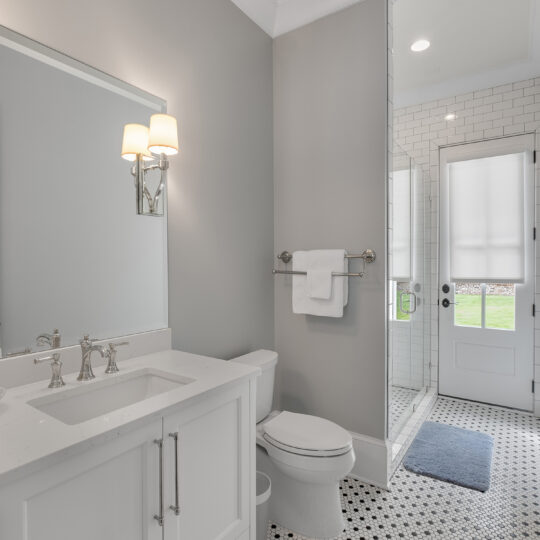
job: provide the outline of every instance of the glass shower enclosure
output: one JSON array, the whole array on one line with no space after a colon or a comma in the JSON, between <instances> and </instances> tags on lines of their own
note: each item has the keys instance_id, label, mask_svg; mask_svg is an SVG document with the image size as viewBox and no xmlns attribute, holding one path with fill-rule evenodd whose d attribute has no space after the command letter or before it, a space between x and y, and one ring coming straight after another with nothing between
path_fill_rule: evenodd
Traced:
<instances>
[{"instance_id":1,"label":"glass shower enclosure","mask_svg":"<svg viewBox=\"0 0 540 540\"><path fill-rule=\"evenodd\" d=\"M423 171L395 142L390 161L391 168L388 181L388 390L388 439L395 441L427 389L429 382L429 355L430 317L428 296L430 287L427 281L430 274L429 269L425 267L427 258L425 254L430 247L426 237L426 222L429 218L429 199L425 196Z\"/></svg>"}]
</instances>

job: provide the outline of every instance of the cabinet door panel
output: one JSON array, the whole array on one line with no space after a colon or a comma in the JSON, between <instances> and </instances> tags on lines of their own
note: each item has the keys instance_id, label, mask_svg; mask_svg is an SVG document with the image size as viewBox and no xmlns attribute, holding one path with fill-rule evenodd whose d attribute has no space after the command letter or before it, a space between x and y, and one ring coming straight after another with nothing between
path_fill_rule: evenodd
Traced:
<instances>
[{"instance_id":1,"label":"cabinet door panel","mask_svg":"<svg viewBox=\"0 0 540 540\"><path fill-rule=\"evenodd\" d=\"M243 389L225 393L203 405L164 419L164 434L178 432L178 458L180 515L176 517L170 510L165 523L165 540L208 540L237 538L240 532L249 525L249 455L248 388ZM174 505L175 497L174 466L174 442L171 438L167 443L166 489L169 499L168 505Z\"/></svg>"},{"instance_id":2,"label":"cabinet door panel","mask_svg":"<svg viewBox=\"0 0 540 540\"><path fill-rule=\"evenodd\" d=\"M62 538L76 538L80 540L92 540L100 538L143 540L143 514L139 511L143 500L144 476L146 450L143 446L139 446L97 466L76 477L28 498L26 502L27 512L28 539L53 538L60 528Z\"/></svg>"},{"instance_id":3,"label":"cabinet door panel","mask_svg":"<svg viewBox=\"0 0 540 540\"><path fill-rule=\"evenodd\" d=\"M2 490L0 497L1 514L9 514L8 520L0 522L0 538L15 540L161 540L162 530L152 516L158 509L158 451L152 440L161 437L161 421L157 421L150 426L110 442L99 445L78 456L74 457Z\"/></svg>"}]
</instances>

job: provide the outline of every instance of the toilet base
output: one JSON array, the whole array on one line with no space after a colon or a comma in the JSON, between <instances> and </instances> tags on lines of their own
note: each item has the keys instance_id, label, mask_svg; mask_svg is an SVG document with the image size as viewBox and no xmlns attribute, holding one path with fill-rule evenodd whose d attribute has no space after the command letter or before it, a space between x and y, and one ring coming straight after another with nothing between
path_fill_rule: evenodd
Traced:
<instances>
[{"instance_id":1,"label":"toilet base","mask_svg":"<svg viewBox=\"0 0 540 540\"><path fill-rule=\"evenodd\" d=\"M257 469L267 473L270 477L272 482L272 492L270 500L269 517L270 521L301 535L315 540L319 540L334 538L343 532L344 523L340 497L339 483L319 484L302 482L284 474L275 466L264 449L257 446Z\"/></svg>"}]
</instances>

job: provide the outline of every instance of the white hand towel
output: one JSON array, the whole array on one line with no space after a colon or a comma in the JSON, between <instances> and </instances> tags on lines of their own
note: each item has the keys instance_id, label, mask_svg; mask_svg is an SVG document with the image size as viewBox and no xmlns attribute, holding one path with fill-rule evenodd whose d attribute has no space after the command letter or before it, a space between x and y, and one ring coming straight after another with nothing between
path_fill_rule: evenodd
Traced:
<instances>
[{"instance_id":1,"label":"white hand towel","mask_svg":"<svg viewBox=\"0 0 540 540\"><path fill-rule=\"evenodd\" d=\"M325 299L329 299L332 291L332 271L329 269L307 268L307 293L310 298Z\"/></svg>"},{"instance_id":2,"label":"white hand towel","mask_svg":"<svg viewBox=\"0 0 540 540\"><path fill-rule=\"evenodd\" d=\"M294 313L333 317L343 317L343 307L347 304L348 290L348 277L332 276L331 296L327 299L313 298L309 296L307 275L293 275L292 301ZM315 250L313 251L298 251L293 253L293 270L306 272L310 269L323 268L328 269L332 272L339 272L346 273L348 269L348 261L345 257L346 250Z\"/></svg>"}]
</instances>

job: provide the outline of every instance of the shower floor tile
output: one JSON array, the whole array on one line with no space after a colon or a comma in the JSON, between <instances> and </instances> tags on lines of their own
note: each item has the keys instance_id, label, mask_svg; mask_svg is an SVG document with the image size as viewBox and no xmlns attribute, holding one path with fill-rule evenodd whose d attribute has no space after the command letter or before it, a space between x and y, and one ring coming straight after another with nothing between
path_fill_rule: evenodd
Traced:
<instances>
[{"instance_id":1,"label":"shower floor tile","mask_svg":"<svg viewBox=\"0 0 540 540\"><path fill-rule=\"evenodd\" d=\"M408 472L400 465L392 480L390 492L363 483L352 478L346 478L341 483L342 507L347 527L337 540L438 538L446 540L540 538L540 420L528 414L506 409L446 398L439 398L429 418L431 420L491 434L494 438L494 451L492 467L491 487L485 494ZM274 524L269 524L267 540L282 539L307 540Z\"/></svg>"},{"instance_id":2,"label":"shower floor tile","mask_svg":"<svg viewBox=\"0 0 540 540\"><path fill-rule=\"evenodd\" d=\"M394 427L400 420L405 411L408 409L418 394L417 390L410 389L397 386L392 386L391 391L389 422L390 433Z\"/></svg>"}]
</instances>

